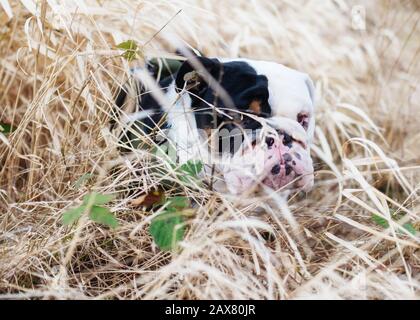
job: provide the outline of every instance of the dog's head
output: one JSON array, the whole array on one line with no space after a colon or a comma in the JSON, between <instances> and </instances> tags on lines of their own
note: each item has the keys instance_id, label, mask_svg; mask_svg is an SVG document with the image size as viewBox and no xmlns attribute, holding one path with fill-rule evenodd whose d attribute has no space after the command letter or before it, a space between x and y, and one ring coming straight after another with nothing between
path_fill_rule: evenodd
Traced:
<instances>
[{"instance_id":1,"label":"dog's head","mask_svg":"<svg viewBox=\"0 0 420 320\"><path fill-rule=\"evenodd\" d=\"M226 184L230 191L237 194L249 189L255 183L260 182L274 189L297 186L307 191L311 189L314 179L309 147L313 137L315 124L314 115L314 91L312 82L307 75L276 63L243 59L223 60L196 57L183 63L176 75L175 86L179 92L188 92L197 127L205 132L213 142L216 131L217 150L225 161L220 165Z\"/></svg>"}]
</instances>

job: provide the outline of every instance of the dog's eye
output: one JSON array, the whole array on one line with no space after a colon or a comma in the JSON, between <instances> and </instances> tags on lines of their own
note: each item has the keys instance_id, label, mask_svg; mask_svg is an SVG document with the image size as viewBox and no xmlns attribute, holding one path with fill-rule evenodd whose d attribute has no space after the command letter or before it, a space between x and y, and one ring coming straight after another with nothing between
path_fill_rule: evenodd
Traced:
<instances>
[{"instance_id":1,"label":"dog's eye","mask_svg":"<svg viewBox=\"0 0 420 320\"><path fill-rule=\"evenodd\" d=\"M277 132L279 136L283 136L283 140L282 141L283 145L284 145L290 148L292 147L292 143L296 143L302 146L302 147L306 149L307 148L306 143L297 136L292 134L293 135L291 135L287 133L282 130L277 130Z\"/></svg>"},{"instance_id":2,"label":"dog's eye","mask_svg":"<svg viewBox=\"0 0 420 320\"><path fill-rule=\"evenodd\" d=\"M274 138L270 137L267 137L265 141L268 147L271 147L274 143Z\"/></svg>"},{"instance_id":3,"label":"dog's eye","mask_svg":"<svg viewBox=\"0 0 420 320\"><path fill-rule=\"evenodd\" d=\"M300 125L306 130L308 129L309 123L309 115L306 113L299 113L297 116L297 120Z\"/></svg>"},{"instance_id":4,"label":"dog's eye","mask_svg":"<svg viewBox=\"0 0 420 320\"><path fill-rule=\"evenodd\" d=\"M284 133L283 136L283 144L287 146L290 146L293 141L293 138L289 135L286 133Z\"/></svg>"}]
</instances>

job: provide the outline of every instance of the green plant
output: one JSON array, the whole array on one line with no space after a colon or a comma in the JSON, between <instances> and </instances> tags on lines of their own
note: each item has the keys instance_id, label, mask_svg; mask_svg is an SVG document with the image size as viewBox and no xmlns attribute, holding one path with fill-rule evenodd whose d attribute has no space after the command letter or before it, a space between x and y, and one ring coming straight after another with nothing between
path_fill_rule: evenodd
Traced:
<instances>
[{"instance_id":1,"label":"green plant","mask_svg":"<svg viewBox=\"0 0 420 320\"><path fill-rule=\"evenodd\" d=\"M195 178L197 178L198 174L202 171L203 167L203 163L200 161L196 161L190 160L185 163L181 165L180 169L189 176Z\"/></svg>"},{"instance_id":2,"label":"green plant","mask_svg":"<svg viewBox=\"0 0 420 320\"><path fill-rule=\"evenodd\" d=\"M386 219L379 216L380 215L372 214L372 220L378 225L386 229L389 227L389 223ZM408 223L410 222L403 224L402 227L412 234L415 235L417 231L416 230L412 223ZM398 216L395 212L391 214L391 218L394 220L397 220L401 218L401 216Z\"/></svg>"},{"instance_id":3,"label":"green plant","mask_svg":"<svg viewBox=\"0 0 420 320\"><path fill-rule=\"evenodd\" d=\"M15 129L11 124L1 123L0 124L0 141L1 141L7 145L9 145L9 142L7 137L10 133L14 131Z\"/></svg>"},{"instance_id":4,"label":"green plant","mask_svg":"<svg viewBox=\"0 0 420 320\"><path fill-rule=\"evenodd\" d=\"M122 56L129 62L138 58L140 54L140 49L136 41L134 40L127 40L117 45L117 48L120 49L124 50Z\"/></svg>"},{"instance_id":5,"label":"green plant","mask_svg":"<svg viewBox=\"0 0 420 320\"><path fill-rule=\"evenodd\" d=\"M112 228L116 228L118 226L118 222L115 217L108 208L101 206L106 204L114 199L114 196L95 193L90 193L84 197L81 205L75 208L70 209L63 213L62 220L63 224L68 225L73 223L79 219L83 213L87 213L92 221L106 225Z\"/></svg>"},{"instance_id":6,"label":"green plant","mask_svg":"<svg viewBox=\"0 0 420 320\"><path fill-rule=\"evenodd\" d=\"M178 249L178 243L185 237L185 216L188 212L187 208L189 204L187 197L170 197L166 202L164 210L152 220L150 227L150 232L155 242L161 250L168 251Z\"/></svg>"},{"instance_id":7,"label":"green plant","mask_svg":"<svg viewBox=\"0 0 420 320\"><path fill-rule=\"evenodd\" d=\"M185 237L185 216L191 214L191 210L189 208L189 202L187 198L182 196L174 196L176 197L167 198L165 204L164 203L165 208L161 213L152 220L150 227L150 232L155 242L161 250L167 251L178 249L178 243ZM199 174L203 170L203 165L201 161L194 161L190 160L180 166L176 171L179 180L186 184L190 182L190 179L197 179ZM173 164L170 165L175 168Z\"/></svg>"},{"instance_id":8,"label":"green plant","mask_svg":"<svg viewBox=\"0 0 420 320\"><path fill-rule=\"evenodd\" d=\"M5 135L12 133L15 129L11 124L1 123L0 124L0 132L4 134Z\"/></svg>"}]
</instances>

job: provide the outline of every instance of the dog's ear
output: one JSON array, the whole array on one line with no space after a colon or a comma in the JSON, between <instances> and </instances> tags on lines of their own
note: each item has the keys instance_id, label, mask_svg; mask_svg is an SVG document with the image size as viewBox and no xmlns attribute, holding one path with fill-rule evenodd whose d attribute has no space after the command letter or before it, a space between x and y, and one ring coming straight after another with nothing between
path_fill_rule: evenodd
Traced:
<instances>
[{"instance_id":1,"label":"dog's ear","mask_svg":"<svg viewBox=\"0 0 420 320\"><path fill-rule=\"evenodd\" d=\"M208 86L212 81L218 81L219 76L221 71L221 64L219 60L196 56L185 61L181 66L177 73L175 82L177 90L181 91L184 89L191 92L195 94L199 94L203 92Z\"/></svg>"}]
</instances>

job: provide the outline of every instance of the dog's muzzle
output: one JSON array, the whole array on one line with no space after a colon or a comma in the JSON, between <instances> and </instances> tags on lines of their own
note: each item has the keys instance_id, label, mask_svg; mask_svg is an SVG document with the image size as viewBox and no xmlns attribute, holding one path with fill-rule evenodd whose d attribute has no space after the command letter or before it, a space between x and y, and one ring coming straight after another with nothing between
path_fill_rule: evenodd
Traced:
<instances>
[{"instance_id":1,"label":"dog's muzzle","mask_svg":"<svg viewBox=\"0 0 420 320\"><path fill-rule=\"evenodd\" d=\"M313 165L309 150L303 142L294 140L289 134L283 132L277 135L267 136L264 140L247 147L233 157L232 162L229 169L225 171L224 176L229 191L235 194L240 194L252 188L257 183L261 183L276 190L281 189L292 189L297 188L307 192L313 187L314 181L314 172Z\"/></svg>"}]
</instances>

